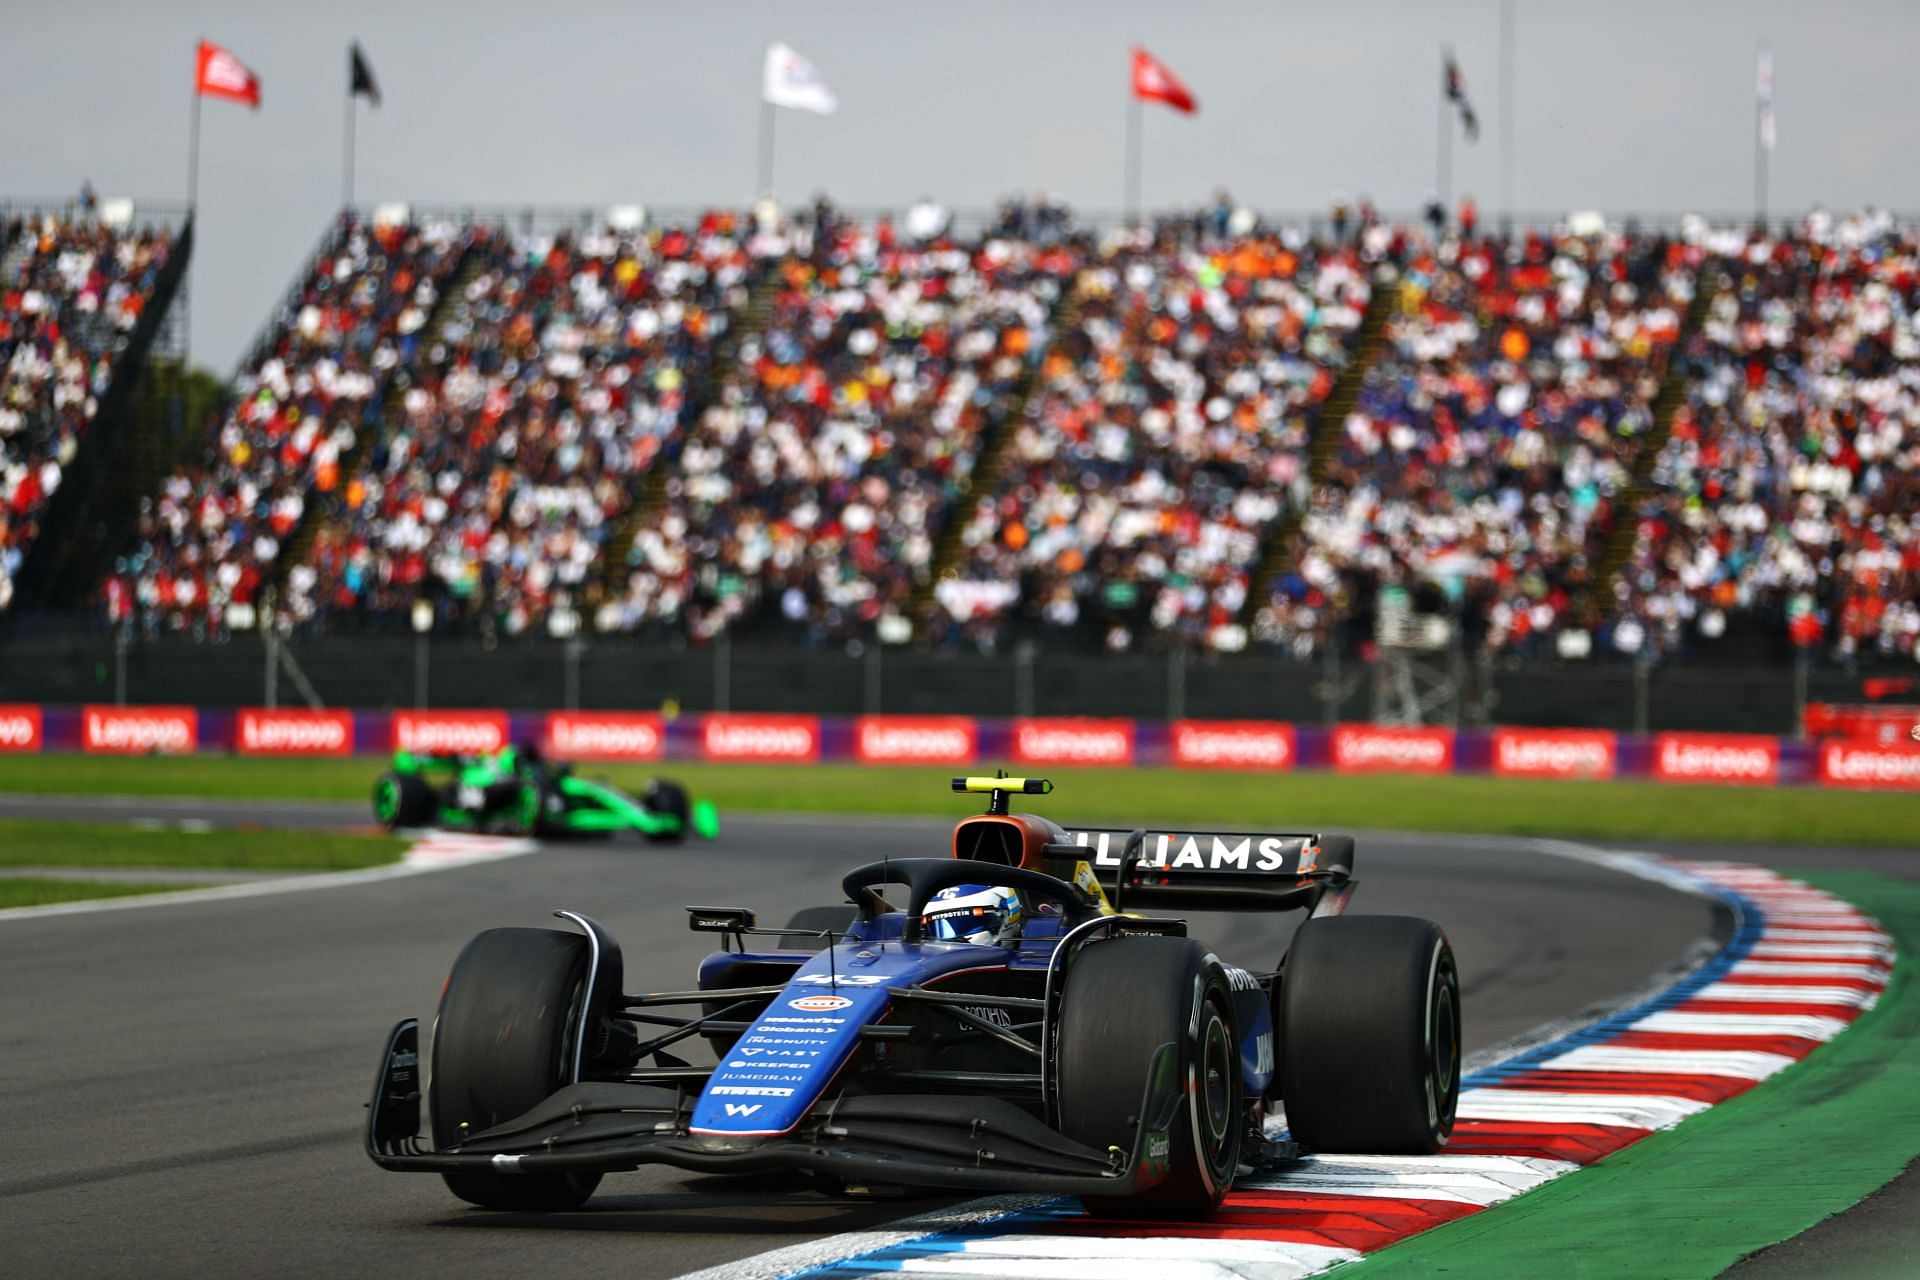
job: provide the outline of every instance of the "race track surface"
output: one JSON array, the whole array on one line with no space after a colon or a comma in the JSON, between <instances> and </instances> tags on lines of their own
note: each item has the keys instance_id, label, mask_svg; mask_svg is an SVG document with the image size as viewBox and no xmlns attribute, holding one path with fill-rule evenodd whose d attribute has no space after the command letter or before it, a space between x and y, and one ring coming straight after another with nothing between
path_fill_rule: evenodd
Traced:
<instances>
[{"instance_id":1,"label":"race track surface","mask_svg":"<svg viewBox=\"0 0 1920 1280\"><path fill-rule=\"evenodd\" d=\"M441 873L308 892L0 922L0 1100L0 1232L9 1276L273 1274L437 1276L575 1272L663 1278L839 1231L871 1227L954 1199L863 1200L657 1170L610 1177L585 1211L538 1217L468 1210L433 1177L380 1172L362 1155L360 1123L382 1037L399 1016L430 1018L447 967L471 933L500 924L542 925L563 905L597 917L623 941L631 990L684 985L712 939L686 931L683 903L750 905L775 924L797 906L836 901L839 873L874 858L944 853L946 822L731 816L721 842L668 851L635 842L552 846L529 856ZM1376 835L1360 843L1356 911L1430 915L1450 933L1462 970L1466 1044L1471 1053L1639 986L1714 929L1704 902L1598 867L1543 855L1524 841ZM1193 930L1229 959L1264 968L1279 958L1294 917L1193 916ZM190 816L242 823L265 821L259 807L200 803ZM288 806L278 821L328 807Z\"/></svg>"}]
</instances>

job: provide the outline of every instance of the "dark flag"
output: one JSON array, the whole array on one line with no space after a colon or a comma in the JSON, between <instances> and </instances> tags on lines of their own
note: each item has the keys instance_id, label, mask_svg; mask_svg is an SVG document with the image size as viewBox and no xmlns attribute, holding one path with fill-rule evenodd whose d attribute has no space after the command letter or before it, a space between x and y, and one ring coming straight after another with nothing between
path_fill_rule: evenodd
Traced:
<instances>
[{"instance_id":1,"label":"dark flag","mask_svg":"<svg viewBox=\"0 0 1920 1280\"><path fill-rule=\"evenodd\" d=\"M1444 91L1446 98L1458 108L1464 132L1469 141L1476 141L1478 134L1478 119L1467 96L1463 78L1451 52L1445 54Z\"/></svg>"},{"instance_id":2,"label":"dark flag","mask_svg":"<svg viewBox=\"0 0 1920 1280\"><path fill-rule=\"evenodd\" d=\"M350 48L350 96L364 95L376 109L381 105L381 94L365 55L356 41Z\"/></svg>"}]
</instances>

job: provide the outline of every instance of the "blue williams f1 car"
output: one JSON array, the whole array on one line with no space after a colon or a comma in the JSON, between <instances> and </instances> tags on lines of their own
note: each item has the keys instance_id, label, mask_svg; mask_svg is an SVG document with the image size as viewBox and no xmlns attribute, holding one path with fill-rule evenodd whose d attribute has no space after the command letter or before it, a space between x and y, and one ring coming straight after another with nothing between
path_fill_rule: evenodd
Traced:
<instances>
[{"instance_id":1,"label":"blue williams f1 car","mask_svg":"<svg viewBox=\"0 0 1920 1280\"><path fill-rule=\"evenodd\" d=\"M578 1206L607 1173L658 1163L710 1174L798 1169L841 1182L1075 1194L1106 1216L1194 1218L1212 1211L1242 1168L1270 1167L1305 1152L1433 1153L1450 1137L1459 1085L1459 1005L1455 962L1444 934L1424 919L1343 915L1354 888L1352 838L1335 835L1068 830L1038 815L1010 813L1009 796L1050 792L1045 779L955 778L954 789L989 794L989 810L957 824L949 857L895 859L850 870L840 884L850 905L804 909L785 929L761 929L748 909L689 907L691 928L723 935L691 990L629 994L616 941L585 915L558 912L579 930L493 929L475 936L455 962L440 1002L423 1086L417 1022L400 1022L382 1053L368 1119L367 1152L384 1169L441 1173L454 1195L483 1207L533 1211ZM1309 913L1271 972L1225 964L1177 920L1139 912L1183 908ZM1268 1116L1284 1106L1287 1137L1271 1137ZM750 951L748 939L769 935L790 946ZM432 1139L418 1136L424 1100Z\"/></svg>"}]
</instances>

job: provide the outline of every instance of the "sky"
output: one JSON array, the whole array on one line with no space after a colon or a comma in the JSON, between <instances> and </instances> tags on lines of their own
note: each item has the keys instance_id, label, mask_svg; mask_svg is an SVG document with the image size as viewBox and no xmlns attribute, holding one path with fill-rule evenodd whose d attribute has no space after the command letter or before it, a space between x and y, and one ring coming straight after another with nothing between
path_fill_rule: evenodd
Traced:
<instances>
[{"instance_id":1,"label":"sky","mask_svg":"<svg viewBox=\"0 0 1920 1280\"><path fill-rule=\"evenodd\" d=\"M185 201L194 46L202 35L226 45L264 80L260 110L212 100L204 104L198 241L192 278L194 360L225 376L267 319L341 204L347 42L360 39L385 95L379 110L358 109L358 198L457 207L745 204L756 192L760 65L767 41L784 40L813 62L841 102L831 118L781 111L776 128L776 193L789 202L823 191L847 206L901 208L927 193L957 208L983 208L1014 192L1054 191L1088 212L1122 206L1129 45L1144 44L1186 81L1201 102L1196 117L1148 106L1143 121L1143 192L1148 207L1197 206L1221 190L1267 213L1323 211L1335 190L1410 212L1435 188L1441 48L1453 47L1483 129L1475 145L1454 136L1452 185L1493 215L1502 205L1501 0L1248 1L1030 0L794 0L763 2L332 0L324 5L267 0L6 0L7 75L0 76L0 200L69 196L89 179L102 196ZM1763 38L1774 48L1779 144L1770 157L1770 208L1920 206L1920 78L1911 71L1920 7L1892 0L1850 3L1513 0L1512 199L1517 211L1749 212L1754 205L1755 51Z\"/></svg>"}]
</instances>

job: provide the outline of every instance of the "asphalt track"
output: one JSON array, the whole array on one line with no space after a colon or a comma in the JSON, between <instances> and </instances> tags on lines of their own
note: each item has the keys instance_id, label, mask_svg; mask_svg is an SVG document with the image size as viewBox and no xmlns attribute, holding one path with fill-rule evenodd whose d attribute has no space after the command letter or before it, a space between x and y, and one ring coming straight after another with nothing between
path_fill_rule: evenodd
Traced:
<instances>
[{"instance_id":1,"label":"asphalt track","mask_svg":"<svg viewBox=\"0 0 1920 1280\"><path fill-rule=\"evenodd\" d=\"M682 904L742 903L775 921L799 906L835 900L838 872L866 860L944 852L944 822L731 817L720 843L667 852L638 844L559 845L519 858L436 874L274 896L0 922L0 1231L8 1276L273 1274L518 1275L580 1269L626 1277L672 1276L835 1232L871 1227L948 1201L829 1198L764 1183L695 1178L667 1169L613 1177L584 1211L540 1217L467 1210L432 1177L382 1173L360 1151L360 1121L382 1035L400 1015L429 1016L451 957L475 930L502 924L542 925L562 905L596 916L623 940L631 989L684 984L710 939L687 932ZM1360 845L1358 911L1430 915L1448 929L1461 964L1467 1050L1480 1050L1638 987L1715 928L1704 902L1606 869L1540 854L1528 841L1376 835ZM238 824L339 821L342 808L129 802L116 818L201 817ZM1293 921L1222 915L1192 922L1228 958L1259 966L1278 959ZM58 816L39 803L0 805L0 812ZM66 816L106 817L102 804L87 799Z\"/></svg>"}]
</instances>

